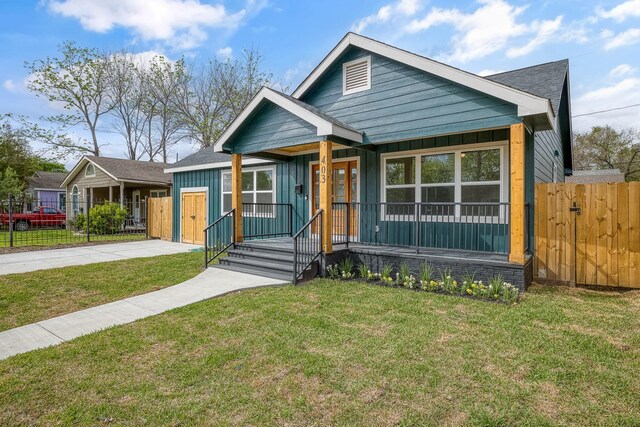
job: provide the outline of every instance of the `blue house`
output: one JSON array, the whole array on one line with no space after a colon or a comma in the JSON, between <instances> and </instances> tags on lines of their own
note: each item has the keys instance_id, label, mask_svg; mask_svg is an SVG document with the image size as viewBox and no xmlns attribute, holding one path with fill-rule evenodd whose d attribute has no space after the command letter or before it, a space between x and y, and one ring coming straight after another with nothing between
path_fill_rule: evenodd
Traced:
<instances>
[{"instance_id":1,"label":"blue house","mask_svg":"<svg viewBox=\"0 0 640 427\"><path fill-rule=\"evenodd\" d=\"M204 243L208 261L225 251L230 255L220 260L221 267L298 280L322 272L325 265L347 256L376 267L402 260L415 267L426 260L437 266L475 273L481 280L498 273L524 290L532 275L534 182L562 182L572 169L568 60L564 60L482 77L354 33L348 33L291 95L263 87L214 145L172 165L174 193L174 240Z\"/></svg>"}]
</instances>

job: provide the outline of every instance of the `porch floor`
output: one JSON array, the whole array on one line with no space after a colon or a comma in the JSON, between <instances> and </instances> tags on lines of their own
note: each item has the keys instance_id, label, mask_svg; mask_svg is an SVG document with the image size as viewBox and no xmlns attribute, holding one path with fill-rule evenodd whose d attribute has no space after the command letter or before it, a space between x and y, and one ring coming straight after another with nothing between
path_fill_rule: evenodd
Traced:
<instances>
[{"instance_id":1,"label":"porch floor","mask_svg":"<svg viewBox=\"0 0 640 427\"><path fill-rule=\"evenodd\" d=\"M430 248L420 248L418 252L415 247L407 247L367 244L355 242L350 242L348 246L345 243L339 244L334 243L334 252L340 252L346 250L363 254L375 255L394 256L402 258L406 257L427 259L458 260L464 260L472 262L492 263L501 264L508 264L508 255L484 252L457 250L452 249ZM290 237L279 237L272 238L248 240L244 243L272 248L287 250L293 250L293 239Z\"/></svg>"}]
</instances>

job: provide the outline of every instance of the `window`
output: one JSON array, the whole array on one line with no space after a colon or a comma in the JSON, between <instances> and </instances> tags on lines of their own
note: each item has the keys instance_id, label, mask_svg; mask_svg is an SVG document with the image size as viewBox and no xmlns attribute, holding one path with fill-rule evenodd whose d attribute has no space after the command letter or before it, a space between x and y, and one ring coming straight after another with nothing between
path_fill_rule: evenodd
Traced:
<instances>
[{"instance_id":1,"label":"window","mask_svg":"<svg viewBox=\"0 0 640 427\"><path fill-rule=\"evenodd\" d=\"M346 95L370 89L371 87L371 56L366 57L343 63L343 95Z\"/></svg>"},{"instance_id":2,"label":"window","mask_svg":"<svg viewBox=\"0 0 640 427\"><path fill-rule=\"evenodd\" d=\"M95 172L95 168L93 164L89 163L86 168L85 171L85 177L95 177L96 173Z\"/></svg>"},{"instance_id":3,"label":"window","mask_svg":"<svg viewBox=\"0 0 640 427\"><path fill-rule=\"evenodd\" d=\"M274 178L275 168L265 168L261 169L250 170L242 172L242 202L254 204L268 204L275 203ZM232 208L232 173L229 171L222 173L222 209L224 213L229 212ZM254 206L243 209L243 214L253 215L257 214L268 213L270 216L273 212L270 206Z\"/></svg>"},{"instance_id":4,"label":"window","mask_svg":"<svg viewBox=\"0 0 640 427\"><path fill-rule=\"evenodd\" d=\"M151 190L150 193L150 198L155 198L166 197L167 195L167 191L165 190Z\"/></svg>"},{"instance_id":5,"label":"window","mask_svg":"<svg viewBox=\"0 0 640 427\"><path fill-rule=\"evenodd\" d=\"M79 209L79 190L77 185L74 185L72 191L72 211L74 215L78 213Z\"/></svg>"},{"instance_id":6,"label":"window","mask_svg":"<svg viewBox=\"0 0 640 427\"><path fill-rule=\"evenodd\" d=\"M66 210L66 194L64 193L59 193L58 196L58 209L65 213Z\"/></svg>"},{"instance_id":7,"label":"window","mask_svg":"<svg viewBox=\"0 0 640 427\"><path fill-rule=\"evenodd\" d=\"M398 157L388 157L383 160L384 176L384 200L388 203L404 202L410 204L416 202L422 203L421 210L422 214L449 215L485 215L490 214L497 215L500 210L497 206L486 206L500 203L506 199L501 179L503 175L502 167L508 162L503 158L507 151L504 147L468 148L459 147L455 150L433 153L420 153ZM409 206L388 206L388 214L409 213Z\"/></svg>"}]
</instances>

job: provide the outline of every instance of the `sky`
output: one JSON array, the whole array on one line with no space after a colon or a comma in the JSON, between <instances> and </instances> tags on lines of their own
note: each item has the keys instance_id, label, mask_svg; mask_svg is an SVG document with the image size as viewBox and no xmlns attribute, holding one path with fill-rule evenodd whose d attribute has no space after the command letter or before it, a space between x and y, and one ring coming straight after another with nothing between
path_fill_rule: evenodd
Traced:
<instances>
[{"instance_id":1,"label":"sky","mask_svg":"<svg viewBox=\"0 0 640 427\"><path fill-rule=\"evenodd\" d=\"M583 0L530 1L510 0L449 1L409 0L287 0L0 0L0 114L11 113L37 117L59 113L59 108L28 92L24 84L29 77L23 62L56 55L58 46L69 39L83 46L109 50L126 49L144 56L158 54L174 59L184 56L194 63L240 56L244 48L256 48L264 57L263 66L292 91L348 31L352 31L481 75L490 74L566 58L570 60L570 80L574 131L586 131L597 125L611 125L618 128L640 127L640 106L596 114L589 113L640 104L640 0L595 1ZM102 156L124 157L124 147L106 123L101 129ZM197 150L196 146L184 143L172 154L182 158ZM63 162L72 168L77 158L64 158Z\"/></svg>"}]
</instances>

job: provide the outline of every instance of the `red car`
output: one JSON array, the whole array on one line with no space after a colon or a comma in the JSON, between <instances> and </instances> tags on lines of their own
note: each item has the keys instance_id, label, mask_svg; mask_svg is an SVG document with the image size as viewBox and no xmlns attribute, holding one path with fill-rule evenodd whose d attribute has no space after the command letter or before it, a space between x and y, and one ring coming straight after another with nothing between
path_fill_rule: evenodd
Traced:
<instances>
[{"instance_id":1,"label":"red car","mask_svg":"<svg viewBox=\"0 0 640 427\"><path fill-rule=\"evenodd\" d=\"M44 227L49 227L53 228L58 227L64 227L66 224L66 214L56 209L48 207L40 207L39 209L29 213L14 213L13 216L14 230L19 231L26 231L30 228L35 227L43 228ZM9 213L2 213L0 216L0 225L7 226L9 223Z\"/></svg>"}]
</instances>

